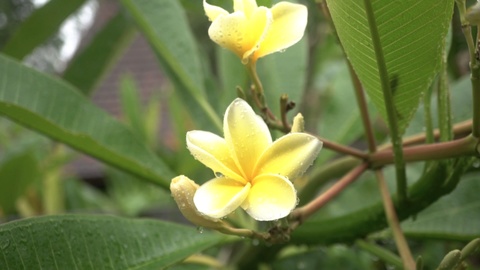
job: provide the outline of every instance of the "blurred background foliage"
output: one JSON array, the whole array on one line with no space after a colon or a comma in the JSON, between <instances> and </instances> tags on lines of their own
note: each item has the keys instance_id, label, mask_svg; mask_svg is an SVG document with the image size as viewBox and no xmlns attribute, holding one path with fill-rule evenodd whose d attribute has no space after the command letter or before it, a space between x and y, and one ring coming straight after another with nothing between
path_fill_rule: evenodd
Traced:
<instances>
[{"instance_id":1,"label":"blurred background foliage","mask_svg":"<svg viewBox=\"0 0 480 270\"><path fill-rule=\"evenodd\" d=\"M75 150L5 118L0 118L0 221L5 222L21 218L65 213L108 214L129 217L152 217L185 224L166 188L172 175L184 174L201 183L210 179L213 174L192 158L185 146L185 133L189 130L198 129L221 133L218 124L227 105L237 96L236 87L250 88L246 71L236 56L214 44L207 36L209 23L203 11L202 1L180 0L172 4L154 4L150 1L77 0L73 1L1 0L0 5L0 50L2 54L51 76L52 80L70 85L89 102L95 104L126 126L124 141L136 140L145 144L169 170L150 170L139 162L138 169L129 170L127 161L117 160L101 154L105 149L127 156L128 150L115 148L115 134L94 140L98 144L106 147L98 150L94 144L71 145ZM279 115L279 96L286 93L306 119L306 129L332 141L367 149L348 69L340 46L314 1L299 1L309 7L309 22L305 36L299 43L285 51L259 60L258 70L267 93L267 100L274 113ZM434 269L449 250L462 248L469 240L480 236L479 163L476 159L453 193L442 198L416 217L405 221L403 227L415 254L422 256L427 269ZM272 254L263 253L258 269L392 269L392 265L380 258L367 247L372 244L395 251L389 230L384 230L369 236L365 245L357 242L306 245L301 243L273 248ZM451 89L453 121L457 123L471 118L468 73L468 55L456 12L452 21L451 48L448 55L448 72ZM378 202L380 197L372 174L367 173L311 219L320 221L349 214ZM378 141L388 142L387 126L369 101L369 106ZM337 159L339 155L325 148L306 178L319 173L325 164ZM405 134L410 135L425 131L423 110L419 108ZM408 167L408 179L417 179L423 174L424 164L419 162ZM172 269L209 269L194 262L173 266ZM480 256L469 258L467 269L480 269ZM232 10L231 0L212 0L208 2ZM329 186L335 176L314 188L311 193L317 194ZM58 125L68 130L68 122L76 120L69 114ZM39 131L33 120L24 122L12 117L15 121ZM259 5L272 6L277 0L257 0ZM386 170L387 179L394 179L393 167ZM220 251L216 246L205 252L214 256ZM233 253L242 247L232 244L226 248ZM135 152L131 156L132 160L149 155ZM253 240L248 240L247 246L264 246ZM60 105L53 108L54 114L62 114ZM85 156L82 152L89 153L103 162ZM102 114L92 112L90 121ZM48 87L58 84L48 81L43 84ZM58 140L57 134L43 133ZM167 22L165 17L174 16L173 21ZM394 191L394 182L389 180L390 188ZM432 103L435 110L436 102L434 94Z\"/></svg>"}]
</instances>

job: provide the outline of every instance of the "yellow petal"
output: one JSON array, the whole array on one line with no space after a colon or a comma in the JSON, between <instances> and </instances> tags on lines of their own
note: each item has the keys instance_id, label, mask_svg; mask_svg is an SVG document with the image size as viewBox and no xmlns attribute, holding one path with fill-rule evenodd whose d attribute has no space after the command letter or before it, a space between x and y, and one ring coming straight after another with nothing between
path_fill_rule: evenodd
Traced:
<instances>
[{"instance_id":1,"label":"yellow petal","mask_svg":"<svg viewBox=\"0 0 480 270\"><path fill-rule=\"evenodd\" d=\"M215 19L221 15L227 15L229 14L227 11L220 7L208 4L206 1L206 0L203 1L203 6L206 14L210 21L214 21Z\"/></svg>"},{"instance_id":2,"label":"yellow petal","mask_svg":"<svg viewBox=\"0 0 480 270\"><path fill-rule=\"evenodd\" d=\"M221 218L232 212L242 204L247 196L250 189L250 183L243 185L232 179L224 177L220 177L209 181L202 185L197 191L194 196L194 203L199 212L213 218Z\"/></svg>"},{"instance_id":3,"label":"yellow petal","mask_svg":"<svg viewBox=\"0 0 480 270\"><path fill-rule=\"evenodd\" d=\"M234 153L236 164L240 167L247 179L251 179L253 176L253 170L256 163L261 154L265 151L272 142L271 136L268 128L264 121L260 117L256 115L252 108L243 100L237 97L230 105L227 109L224 118L224 130L225 140L232 153Z\"/></svg>"},{"instance_id":4,"label":"yellow petal","mask_svg":"<svg viewBox=\"0 0 480 270\"><path fill-rule=\"evenodd\" d=\"M275 141L263 154L260 158L256 166L256 174L270 173L283 175L291 180L293 180L302 175L313 162L317 156L322 147L322 142L313 136L305 133L289 133Z\"/></svg>"},{"instance_id":5,"label":"yellow petal","mask_svg":"<svg viewBox=\"0 0 480 270\"><path fill-rule=\"evenodd\" d=\"M242 206L247 212L251 216L255 219L261 221L268 221L280 219L288 215L295 207L297 203L297 199L296 192L291 182L287 179L281 176L272 174L264 174L255 178L247 198L245 202Z\"/></svg>"},{"instance_id":6,"label":"yellow petal","mask_svg":"<svg viewBox=\"0 0 480 270\"><path fill-rule=\"evenodd\" d=\"M257 0L234 0L234 11L239 11L244 12L247 18L249 18L255 9L258 8L256 1Z\"/></svg>"},{"instance_id":7,"label":"yellow petal","mask_svg":"<svg viewBox=\"0 0 480 270\"><path fill-rule=\"evenodd\" d=\"M299 41L303 37L307 22L308 12L306 7L302 5L286 2L280 2L272 7L271 10L273 17L273 21L267 33L258 50L254 52L253 59L255 60L266 55L288 48Z\"/></svg>"},{"instance_id":8,"label":"yellow petal","mask_svg":"<svg viewBox=\"0 0 480 270\"><path fill-rule=\"evenodd\" d=\"M241 175L242 173L238 170L234 160L232 158L228 147L224 139L212 133L204 131L188 131L186 137L187 147L194 157L206 166L214 171L214 173L220 173L244 184L247 182Z\"/></svg>"},{"instance_id":9,"label":"yellow petal","mask_svg":"<svg viewBox=\"0 0 480 270\"><path fill-rule=\"evenodd\" d=\"M264 37L271 22L271 13L266 7L261 7L254 10L252 17L248 19L243 12L236 12L223 16L218 16L212 23L208 31L210 38L219 45L232 51L245 62L246 62L252 53L257 49Z\"/></svg>"},{"instance_id":10,"label":"yellow petal","mask_svg":"<svg viewBox=\"0 0 480 270\"><path fill-rule=\"evenodd\" d=\"M193 200L194 195L199 187L196 183L185 176L181 175L176 177L171 181L170 186L171 193L174 199L177 204L179 209L186 219L196 225L214 229L219 228L224 224L218 219L214 219L203 215L196 209Z\"/></svg>"}]
</instances>

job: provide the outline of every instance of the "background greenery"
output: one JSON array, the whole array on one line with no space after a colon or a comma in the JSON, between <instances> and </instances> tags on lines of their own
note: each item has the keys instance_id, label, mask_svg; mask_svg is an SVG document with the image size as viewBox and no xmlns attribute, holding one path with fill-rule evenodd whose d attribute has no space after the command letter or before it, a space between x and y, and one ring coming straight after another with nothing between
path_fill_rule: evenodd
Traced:
<instances>
[{"instance_id":1,"label":"background greenery","mask_svg":"<svg viewBox=\"0 0 480 270\"><path fill-rule=\"evenodd\" d=\"M211 267L238 267L246 269L388 269L399 266L391 233L386 224L380 197L373 173L366 173L296 230L288 244L271 246L253 240L227 236L192 226L181 218L168 190L171 178L183 173L200 183L212 178L211 172L193 159L184 145L185 133L193 128L221 133L221 121L225 108L237 96L236 87L249 88L247 72L237 57L209 41L207 33L209 23L203 12L202 1L181 0L120 0L120 10L68 64L62 72L54 73L52 68L37 70L25 64L37 48L48 46L58 49L61 43L57 33L60 25L86 1L51 0L38 9L27 1L1 1L0 11L8 20L0 30L0 228L0 269L163 269L207 269ZM335 34L341 39L343 48L367 91L369 109L377 141L385 144L389 141L384 99L379 91L381 79L378 73L363 5L352 1L328 1L336 31L321 11L321 4L313 1L297 1L309 6L309 23L304 38L290 49L259 60L258 71L266 92L267 102L275 114L279 114L279 97L286 93L297 105L295 109L305 116L307 130L335 142L366 150L365 137L345 56ZM453 122L458 123L472 118L472 102L465 43L454 7L454 1L372 1L388 72L393 75L394 101L399 120L398 128L405 137L439 127L437 92L429 93L443 69L447 70ZM411 209L398 209L402 225L415 257L422 256L426 269L435 269L450 250L461 249L471 240L480 236L479 160L466 157L462 159L408 163L407 174L412 194L418 195L418 204ZM143 35L148 41L169 81L168 89L162 89L145 105L140 102L138 84L133 77L124 76L118 89L122 100L122 119L117 119L92 103L92 93L135 35ZM355 160L324 148L309 173L295 184L309 188L299 192L302 206L354 166ZM84 153L108 165L100 189L66 171L67 166L79 153ZM391 192L395 192L395 173L392 165L384 170ZM465 269L478 269L480 262L478 253L465 259ZM232 10L231 0L208 1ZM331 165L343 159L350 163L333 172ZM425 111L432 111L432 126L425 122ZM448 181L459 184L446 189L438 187ZM260 5L270 6L279 1L259 0ZM172 134L177 143L168 142L165 134ZM181 263L185 258L201 252L202 256L192 257ZM448 52L448 65L442 65L443 60Z\"/></svg>"}]
</instances>

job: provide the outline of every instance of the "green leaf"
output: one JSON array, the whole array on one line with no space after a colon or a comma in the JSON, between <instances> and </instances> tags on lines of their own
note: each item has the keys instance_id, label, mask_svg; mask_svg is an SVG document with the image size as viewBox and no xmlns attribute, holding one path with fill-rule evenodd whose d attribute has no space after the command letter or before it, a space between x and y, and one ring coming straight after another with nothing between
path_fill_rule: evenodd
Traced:
<instances>
[{"instance_id":1,"label":"green leaf","mask_svg":"<svg viewBox=\"0 0 480 270\"><path fill-rule=\"evenodd\" d=\"M198 50L195 46L196 42L188 25L187 19L181 5L176 1L125 0L121 0L124 7L129 11L139 27L157 54L166 71L170 76L173 82L176 83L177 89L182 95L183 101L189 105L189 110L193 111L192 115L197 122L204 123L206 118L220 130L222 126L220 119L205 97L206 93L204 86L204 76Z\"/></svg>"},{"instance_id":2,"label":"green leaf","mask_svg":"<svg viewBox=\"0 0 480 270\"><path fill-rule=\"evenodd\" d=\"M120 93L122 108L123 115L125 119L135 134L136 133L142 140L146 141L147 137L147 133L145 124L143 121L140 98L138 88L135 81L133 77L129 75L124 75L126 76L122 76L120 84Z\"/></svg>"},{"instance_id":3,"label":"green leaf","mask_svg":"<svg viewBox=\"0 0 480 270\"><path fill-rule=\"evenodd\" d=\"M244 92L246 93L250 90L249 87L250 80L249 80L247 71L246 67L242 64L238 56L226 49L216 45L216 56L218 68L218 74L220 82L220 92L222 96L222 105L227 105L234 100L237 96L237 92L236 90L237 86L241 87Z\"/></svg>"},{"instance_id":4,"label":"green leaf","mask_svg":"<svg viewBox=\"0 0 480 270\"><path fill-rule=\"evenodd\" d=\"M272 269L277 270L281 270L302 269L306 270L329 269L346 269L363 270L372 269L371 264L371 256L368 254L360 250L342 245L333 245L327 248L313 248L307 251L296 253L291 246L291 249L294 254L285 256L274 261L272 265Z\"/></svg>"},{"instance_id":5,"label":"green leaf","mask_svg":"<svg viewBox=\"0 0 480 270\"><path fill-rule=\"evenodd\" d=\"M127 20L126 16L123 12L119 12L116 16L109 21L94 37L87 47L85 48L71 60L63 75L64 79L74 85L88 96L94 90L97 83L101 81L106 72L129 43L135 32L132 24Z\"/></svg>"},{"instance_id":6,"label":"green leaf","mask_svg":"<svg viewBox=\"0 0 480 270\"><path fill-rule=\"evenodd\" d=\"M394 97L394 104L398 120L399 129L402 134L418 106L420 98L432 81L440 63L445 37L447 33L453 10L453 0L444 1L430 0L421 1L411 0L404 1L372 1L373 8L388 73ZM369 96L383 117L387 120L385 105L374 51L363 2L355 0L339 1L327 0L329 8L339 37L347 55L355 69Z\"/></svg>"},{"instance_id":7,"label":"green leaf","mask_svg":"<svg viewBox=\"0 0 480 270\"><path fill-rule=\"evenodd\" d=\"M420 238L460 240L470 240L474 238L480 237L480 208L480 198L477 191L480 190L480 183L478 180L478 175L471 174L464 177L452 193L442 198L424 211L418 214L415 219L406 221L402 223L402 227L406 235L410 237Z\"/></svg>"},{"instance_id":8,"label":"green leaf","mask_svg":"<svg viewBox=\"0 0 480 270\"><path fill-rule=\"evenodd\" d=\"M26 219L5 224L0 227L0 269L162 269L179 261L192 254L217 244L225 237L218 234L206 232L200 233L194 228L160 221L145 219L129 219L110 216L60 215Z\"/></svg>"},{"instance_id":9,"label":"green leaf","mask_svg":"<svg viewBox=\"0 0 480 270\"><path fill-rule=\"evenodd\" d=\"M0 55L0 113L19 123L105 162L143 178L157 183L168 189L170 179L175 176L160 159L156 156L126 127L87 100L79 91L69 85L29 68L25 67L14 61Z\"/></svg>"},{"instance_id":10,"label":"green leaf","mask_svg":"<svg viewBox=\"0 0 480 270\"><path fill-rule=\"evenodd\" d=\"M31 151L28 150L14 156L10 156L0 164L0 208L6 214L14 212L16 200L22 195L23 195L27 188L38 176L38 172L37 161Z\"/></svg>"},{"instance_id":11,"label":"green leaf","mask_svg":"<svg viewBox=\"0 0 480 270\"><path fill-rule=\"evenodd\" d=\"M263 85L267 101L273 112L278 116L280 115L280 109L279 102L281 94L287 94L290 100L291 100L298 104L301 102L301 97L304 91L306 82L307 66L308 66L307 55L308 50L306 38L302 38L298 43L282 52L269 55L262 59L258 60L258 73Z\"/></svg>"},{"instance_id":12,"label":"green leaf","mask_svg":"<svg viewBox=\"0 0 480 270\"><path fill-rule=\"evenodd\" d=\"M327 84L325 91L321 97L319 113L322 117L318 125L318 133L320 136L338 143L346 144L350 144L364 133L359 111L357 106L355 94L346 62L336 63L333 62L329 64L329 70L324 75L325 84ZM324 162L337 154L332 151L322 151L319 156L319 162Z\"/></svg>"},{"instance_id":13,"label":"green leaf","mask_svg":"<svg viewBox=\"0 0 480 270\"><path fill-rule=\"evenodd\" d=\"M32 15L25 20L11 38L5 46L3 52L8 55L17 59L22 59L40 45L57 32L64 20L70 16L75 11L84 4L85 0L72 0L68 1L60 0L52 0L47 2L44 6L35 11Z\"/></svg>"}]
</instances>

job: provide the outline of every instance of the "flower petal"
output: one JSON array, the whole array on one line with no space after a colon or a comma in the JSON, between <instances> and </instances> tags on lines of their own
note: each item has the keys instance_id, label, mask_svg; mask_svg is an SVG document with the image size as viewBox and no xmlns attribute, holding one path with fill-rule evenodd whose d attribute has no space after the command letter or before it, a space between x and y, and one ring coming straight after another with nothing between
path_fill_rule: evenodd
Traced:
<instances>
[{"instance_id":1,"label":"flower petal","mask_svg":"<svg viewBox=\"0 0 480 270\"><path fill-rule=\"evenodd\" d=\"M214 21L215 19L221 15L227 15L229 14L227 11L220 7L208 4L206 1L206 0L203 1L203 6L206 14L210 21Z\"/></svg>"},{"instance_id":2,"label":"flower petal","mask_svg":"<svg viewBox=\"0 0 480 270\"><path fill-rule=\"evenodd\" d=\"M234 11L240 11L244 13L245 13L246 17L249 18L255 9L259 8L258 7L256 0L234 0Z\"/></svg>"},{"instance_id":3,"label":"flower petal","mask_svg":"<svg viewBox=\"0 0 480 270\"><path fill-rule=\"evenodd\" d=\"M323 143L313 136L305 133L289 133L275 141L262 155L258 161L255 172L257 174L271 173L283 175L291 180L293 180L302 175L313 162L317 156L322 147Z\"/></svg>"},{"instance_id":4,"label":"flower petal","mask_svg":"<svg viewBox=\"0 0 480 270\"><path fill-rule=\"evenodd\" d=\"M245 177L250 180L253 176L253 170L256 163L261 154L265 151L272 142L270 132L266 124L260 117L256 115L252 108L243 100L237 97L230 105L227 109L224 118L224 132L225 140L235 157L234 160L244 173Z\"/></svg>"},{"instance_id":5,"label":"flower petal","mask_svg":"<svg viewBox=\"0 0 480 270\"><path fill-rule=\"evenodd\" d=\"M232 179L224 177L220 177L209 181L204 184L198 189L193 198L196 208L203 214L213 218L221 218L227 215L236 209L243 203L249 192L251 186L250 183L243 185Z\"/></svg>"},{"instance_id":6,"label":"flower petal","mask_svg":"<svg viewBox=\"0 0 480 270\"><path fill-rule=\"evenodd\" d=\"M206 166L214 171L214 173L218 172L241 183L245 184L246 180L242 177L242 173L238 170L234 160L232 159L230 151L224 139L212 133L204 131L188 131L186 137L187 147L194 157Z\"/></svg>"},{"instance_id":7,"label":"flower petal","mask_svg":"<svg viewBox=\"0 0 480 270\"><path fill-rule=\"evenodd\" d=\"M269 10L263 6L254 11L251 18L247 19L246 15L242 12L236 12L223 16L218 16L212 23L208 31L210 38L219 45L233 51L236 55L242 59L242 62L246 62L252 53L256 50L266 34L271 21L271 14Z\"/></svg>"},{"instance_id":8,"label":"flower petal","mask_svg":"<svg viewBox=\"0 0 480 270\"><path fill-rule=\"evenodd\" d=\"M245 202L242 206L250 216L259 221L267 221L280 219L288 215L295 207L297 203L297 199L296 192L291 182L287 179L279 175L269 174L264 174L255 178L251 189Z\"/></svg>"},{"instance_id":9,"label":"flower petal","mask_svg":"<svg viewBox=\"0 0 480 270\"><path fill-rule=\"evenodd\" d=\"M267 33L258 50L256 50L253 56L254 61L259 58L264 56L287 48L298 42L303 37L307 22L308 13L307 8L303 5L286 2L280 2L271 8L271 10L273 17L273 21Z\"/></svg>"}]
</instances>

